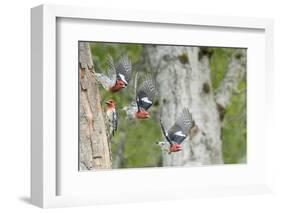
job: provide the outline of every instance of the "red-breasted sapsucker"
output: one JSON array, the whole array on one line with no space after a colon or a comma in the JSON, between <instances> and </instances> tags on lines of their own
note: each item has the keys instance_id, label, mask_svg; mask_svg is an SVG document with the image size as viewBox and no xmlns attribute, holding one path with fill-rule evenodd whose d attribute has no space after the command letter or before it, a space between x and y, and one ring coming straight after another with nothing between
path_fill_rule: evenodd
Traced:
<instances>
[{"instance_id":1,"label":"red-breasted sapsucker","mask_svg":"<svg viewBox=\"0 0 281 213\"><path fill-rule=\"evenodd\" d=\"M146 75L145 79L142 83L138 89L137 88L137 77L138 73L136 74L135 83L135 92L136 94L135 101L131 102L131 104L123 109L126 111L127 117L127 118L132 119L145 119L150 117L149 113L147 111L152 105L153 104L153 100L156 94L156 90L155 83L151 76L150 75Z\"/></svg>"},{"instance_id":2,"label":"red-breasted sapsucker","mask_svg":"<svg viewBox=\"0 0 281 213\"><path fill-rule=\"evenodd\" d=\"M105 103L107 104L106 111L106 117L109 129L109 134L110 138L112 137L117 130L118 122L118 115L116 110L115 103L113 100L109 100Z\"/></svg>"},{"instance_id":3,"label":"red-breasted sapsucker","mask_svg":"<svg viewBox=\"0 0 281 213\"><path fill-rule=\"evenodd\" d=\"M177 152L181 150L182 149L181 144L186 138L188 136L189 132L193 125L192 115L191 114L187 108L184 108L174 124L167 132L161 120L160 119L160 124L164 137L165 135L166 141L164 142L158 142L158 145L160 145L160 147L164 147L167 142L169 143L169 148L166 150L169 154L173 152Z\"/></svg>"},{"instance_id":4,"label":"red-breasted sapsucker","mask_svg":"<svg viewBox=\"0 0 281 213\"><path fill-rule=\"evenodd\" d=\"M113 59L109 54L107 57L108 72L108 76L105 75L101 73L95 73L95 76L98 82L100 82L102 85L106 90L114 93L124 88L128 85L130 78L132 67L131 62L128 57L127 55L121 57L116 66L115 65Z\"/></svg>"}]
</instances>

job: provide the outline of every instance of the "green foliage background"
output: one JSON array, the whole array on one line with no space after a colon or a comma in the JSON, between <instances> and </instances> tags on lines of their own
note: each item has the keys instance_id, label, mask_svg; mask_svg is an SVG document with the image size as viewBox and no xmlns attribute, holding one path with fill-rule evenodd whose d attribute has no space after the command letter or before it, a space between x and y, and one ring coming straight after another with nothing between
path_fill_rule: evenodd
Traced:
<instances>
[{"instance_id":1,"label":"green foliage background","mask_svg":"<svg viewBox=\"0 0 281 213\"><path fill-rule=\"evenodd\" d=\"M113 164L116 157L118 144L122 139L121 134L124 133L127 141L124 143L123 158L120 168L127 168L150 167L161 166L161 150L155 142L162 140L162 136L157 117L157 100L150 110L151 119L136 121L130 121L126 120L126 116L122 108L129 104L132 100L133 96L133 85L129 84L129 88L115 94L110 94L101 88L102 105L105 107L105 103L108 99L112 99L116 102L119 115L119 124L117 132L112 139L112 148ZM246 78L239 82L239 87L233 96L230 104L225 110L225 114L222 131L223 150L224 164L246 163ZM116 62L120 56L127 53L132 62L134 73L135 71L134 67L139 66L143 52L143 45L139 44L96 43L91 43L91 50L96 72L103 72L107 69L106 58L109 53ZM213 90L218 87L223 77L229 61L230 57L234 50L233 48L207 48L211 54L210 59L211 77Z\"/></svg>"}]
</instances>

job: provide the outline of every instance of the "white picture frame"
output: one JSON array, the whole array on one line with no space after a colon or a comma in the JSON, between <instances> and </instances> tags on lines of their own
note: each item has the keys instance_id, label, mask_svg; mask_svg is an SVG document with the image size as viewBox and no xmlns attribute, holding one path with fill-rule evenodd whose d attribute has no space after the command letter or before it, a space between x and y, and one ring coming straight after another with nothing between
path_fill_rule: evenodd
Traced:
<instances>
[{"instance_id":1,"label":"white picture frame","mask_svg":"<svg viewBox=\"0 0 281 213\"><path fill-rule=\"evenodd\" d=\"M270 93L272 87L273 71L273 21L269 19L264 19L233 17L223 17L195 15L140 11L126 11L109 9L65 6L43 5L31 9L31 13L32 33L31 31L32 53L32 99L31 108L32 116L31 121L32 125L31 170L31 199L32 203L43 208L54 207L98 204L102 203L135 202L150 200L181 199L192 197L205 196L262 193L271 191L270 134L272 122L270 122L273 105L272 97ZM265 115L261 118L265 124L264 131L260 136L261 145L251 147L250 153L261 152L262 146L266 150L261 157L262 165L255 165L254 173L246 178L251 171L251 158L248 166L229 166L225 169L221 166L211 167L181 168L127 170L120 171L92 173L79 173L77 168L75 178L61 179L59 173L64 172L63 176L75 177L66 170L62 170L62 166L58 166L59 155L57 141L58 134L57 129L57 89L60 83L57 78L57 41L59 22L61 18L70 22L76 20L87 20L87 22L98 20L101 26L103 22L110 21L117 22L121 27L123 23L132 23L145 25L152 24L159 27L163 26L168 29L177 26L195 26L214 29L224 29L230 32L234 30L255 30L262 33L260 41L264 42L261 56L262 66L257 82L263 82L264 87L259 88L264 97L260 97L263 102L261 109L267 108ZM116 191L111 191L109 195L101 191L102 186L93 194L91 188L82 190L78 193L70 193L77 190L78 179L89 182L89 178L96 178L100 185L111 180L118 181L122 186ZM221 181L210 180L204 185L200 185L200 178L215 172L222 177L226 172L230 175L237 173L237 180ZM157 181L157 177L164 177L173 178L177 175L190 177L193 183L182 183L181 188L173 187L164 181ZM63 181L69 193L61 194L59 188ZM252 110L252 118L257 117L258 110ZM168 193L174 194L173 198L165 195ZM233 34L233 45L236 42ZM152 179L148 174L154 174ZM191 170L194 176L189 175ZM125 36L123 42L128 40ZM122 181L127 182L125 186ZM266 79L261 77L266 75ZM107 193L110 188L106 188Z\"/></svg>"}]
</instances>

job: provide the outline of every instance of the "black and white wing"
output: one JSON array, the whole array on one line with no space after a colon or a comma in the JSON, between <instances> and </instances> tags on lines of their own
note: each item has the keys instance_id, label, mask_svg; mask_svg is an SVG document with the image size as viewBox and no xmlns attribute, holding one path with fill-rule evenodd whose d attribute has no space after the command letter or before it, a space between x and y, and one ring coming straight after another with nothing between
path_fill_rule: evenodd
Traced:
<instances>
[{"instance_id":1,"label":"black and white wing","mask_svg":"<svg viewBox=\"0 0 281 213\"><path fill-rule=\"evenodd\" d=\"M180 115L177 119L174 125L169 129L168 134L169 137L172 142L179 144L181 144L187 136L190 128L192 127L192 116L190 112L189 112L187 108L184 108Z\"/></svg>"},{"instance_id":2,"label":"black and white wing","mask_svg":"<svg viewBox=\"0 0 281 213\"><path fill-rule=\"evenodd\" d=\"M152 106L153 100L156 94L156 90L154 81L152 80L151 76L147 75L145 79L137 91L137 95L136 99L138 107L139 107L145 110L146 111Z\"/></svg>"},{"instance_id":3,"label":"black and white wing","mask_svg":"<svg viewBox=\"0 0 281 213\"><path fill-rule=\"evenodd\" d=\"M116 71L115 69L113 60L111 56L109 54L107 57L108 72L108 76L107 76L103 73L95 73L95 76L98 82L101 83L104 88L107 89L115 85L116 81Z\"/></svg>"},{"instance_id":4,"label":"black and white wing","mask_svg":"<svg viewBox=\"0 0 281 213\"><path fill-rule=\"evenodd\" d=\"M165 128L162 122L162 120L160 120L160 124L162 131L163 134L168 142L172 145L172 142L169 137L168 133Z\"/></svg>"},{"instance_id":5,"label":"black and white wing","mask_svg":"<svg viewBox=\"0 0 281 213\"><path fill-rule=\"evenodd\" d=\"M128 57L129 56L125 55L121 57L117 64L116 69L117 80L122 80L125 84L127 86L129 82L132 70L132 67L131 62Z\"/></svg>"},{"instance_id":6,"label":"black and white wing","mask_svg":"<svg viewBox=\"0 0 281 213\"><path fill-rule=\"evenodd\" d=\"M112 129L113 129L112 133L113 131L112 135L115 135L113 134L117 131L118 123L118 114L116 110L114 110L112 114Z\"/></svg>"},{"instance_id":7,"label":"black and white wing","mask_svg":"<svg viewBox=\"0 0 281 213\"><path fill-rule=\"evenodd\" d=\"M111 55L108 55L107 58L108 74L109 78L111 82L111 85L114 86L116 82L117 77L116 75L116 71L113 59Z\"/></svg>"}]
</instances>

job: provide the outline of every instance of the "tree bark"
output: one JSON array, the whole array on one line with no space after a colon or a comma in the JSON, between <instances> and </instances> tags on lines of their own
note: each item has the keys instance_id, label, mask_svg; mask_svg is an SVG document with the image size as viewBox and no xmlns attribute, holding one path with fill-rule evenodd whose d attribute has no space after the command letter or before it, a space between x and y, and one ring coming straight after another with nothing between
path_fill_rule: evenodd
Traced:
<instances>
[{"instance_id":1,"label":"tree bark","mask_svg":"<svg viewBox=\"0 0 281 213\"><path fill-rule=\"evenodd\" d=\"M246 53L245 49L239 49L233 54L230 61L228 65L228 69L226 71L223 79L218 88L215 92L215 97L217 104L221 107L226 108L229 103L232 96L234 92L236 92L237 88L237 84L245 77L246 69Z\"/></svg>"},{"instance_id":2,"label":"tree bark","mask_svg":"<svg viewBox=\"0 0 281 213\"><path fill-rule=\"evenodd\" d=\"M198 165L219 164L223 164L221 133L221 124L222 118L220 114L220 109L216 101L219 96L226 96L221 88L221 94L216 96L212 87L209 62L210 53L207 48L171 46L160 46L150 45L145 48L145 52L148 64L156 71L156 81L159 94L160 108L160 115L166 128L170 128L178 117L184 107L188 107L191 113L195 124L190 133L190 138L188 138L182 143L183 148L180 152L169 154L163 151L163 166L177 166ZM225 103L220 107L225 107L230 100L228 97L224 97ZM238 84L238 78L236 78L233 83L232 87ZM229 96L232 94L229 91Z\"/></svg>"},{"instance_id":3,"label":"tree bark","mask_svg":"<svg viewBox=\"0 0 281 213\"><path fill-rule=\"evenodd\" d=\"M106 130L104 115L101 105L101 99L98 86L95 79L92 74L94 70L89 44L86 42L79 42L79 60L80 82L80 150L80 171L84 170L103 169L110 169L112 165L111 164L110 144L107 137Z\"/></svg>"}]
</instances>

